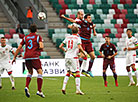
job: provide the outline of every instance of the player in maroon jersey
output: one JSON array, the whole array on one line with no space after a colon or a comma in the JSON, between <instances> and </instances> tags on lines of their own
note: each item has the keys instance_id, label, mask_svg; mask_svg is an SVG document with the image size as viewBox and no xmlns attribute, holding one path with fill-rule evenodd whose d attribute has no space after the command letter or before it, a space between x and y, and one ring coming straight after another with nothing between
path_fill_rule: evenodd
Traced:
<instances>
[{"instance_id":1,"label":"player in maroon jersey","mask_svg":"<svg viewBox=\"0 0 138 102\"><path fill-rule=\"evenodd\" d=\"M92 72L91 74L91 69L95 58L94 49L93 51L91 40L90 42L91 35L91 31L93 28L93 35L96 36L95 25L93 25L91 16L90 14L86 14L84 17L84 20L78 21L76 21L70 18L68 18L63 15L60 16L65 19L66 19L71 22L74 23L76 23L80 25L79 34L80 37L82 41L82 46L85 51L90 55L91 59L89 62L89 67L87 71L88 74L93 77ZM86 70L85 68L82 70L82 74L86 75ZM87 60L83 55L82 53L81 56L84 60Z\"/></svg>"},{"instance_id":2,"label":"player in maroon jersey","mask_svg":"<svg viewBox=\"0 0 138 102\"><path fill-rule=\"evenodd\" d=\"M15 62L17 55L19 52L23 45L25 45L25 53L24 57L26 66L28 70L28 72L29 72L27 77L26 80L25 92L27 97L30 97L29 88L29 86L33 72L33 68L37 71L38 75L37 80L38 90L36 94L44 98L45 96L42 92L41 90L42 86L43 79L42 74L42 69L40 59L39 60L40 53L43 48L42 37L40 35L36 35L37 28L35 24L32 24L30 27L30 31L31 33L23 38L22 41L16 51L14 55L14 57L12 63Z\"/></svg>"},{"instance_id":3,"label":"player in maroon jersey","mask_svg":"<svg viewBox=\"0 0 138 102\"><path fill-rule=\"evenodd\" d=\"M110 65L111 70L112 70L115 81L115 85L118 86L117 77L116 70L115 72L115 67L114 56L118 55L117 54L117 51L115 45L111 43L110 42L110 37L108 36L106 36L105 39L106 42L105 43L101 45L101 47L99 51L101 56L104 58L103 63L103 76L105 87L107 87L106 72L108 65ZM103 54L102 52L103 50Z\"/></svg>"}]
</instances>

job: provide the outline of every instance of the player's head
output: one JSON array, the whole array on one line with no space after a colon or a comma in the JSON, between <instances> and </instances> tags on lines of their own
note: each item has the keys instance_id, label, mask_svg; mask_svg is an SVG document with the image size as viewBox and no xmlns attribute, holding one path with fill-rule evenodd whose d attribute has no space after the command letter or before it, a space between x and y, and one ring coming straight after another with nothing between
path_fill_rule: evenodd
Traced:
<instances>
[{"instance_id":1,"label":"player's head","mask_svg":"<svg viewBox=\"0 0 138 102\"><path fill-rule=\"evenodd\" d=\"M110 43L110 37L109 36L105 36L105 39L106 43Z\"/></svg>"},{"instance_id":2,"label":"player's head","mask_svg":"<svg viewBox=\"0 0 138 102\"><path fill-rule=\"evenodd\" d=\"M72 34L77 34L79 29L77 28L79 27L73 26L72 29Z\"/></svg>"},{"instance_id":3,"label":"player's head","mask_svg":"<svg viewBox=\"0 0 138 102\"><path fill-rule=\"evenodd\" d=\"M126 34L127 32L127 35L129 38L132 37L132 30L131 29L127 29Z\"/></svg>"},{"instance_id":4,"label":"player's head","mask_svg":"<svg viewBox=\"0 0 138 102\"><path fill-rule=\"evenodd\" d=\"M31 24L29 30L30 28L30 32L33 33L37 32L37 26L35 24Z\"/></svg>"},{"instance_id":5,"label":"player's head","mask_svg":"<svg viewBox=\"0 0 138 102\"><path fill-rule=\"evenodd\" d=\"M90 23L92 22L91 14L86 14L84 17L85 20Z\"/></svg>"},{"instance_id":6,"label":"player's head","mask_svg":"<svg viewBox=\"0 0 138 102\"><path fill-rule=\"evenodd\" d=\"M84 12L82 11L78 11L77 15L77 19L78 17L81 21L82 20L84 16Z\"/></svg>"},{"instance_id":7,"label":"player's head","mask_svg":"<svg viewBox=\"0 0 138 102\"><path fill-rule=\"evenodd\" d=\"M6 44L6 38L5 37L1 37L1 44L4 45Z\"/></svg>"}]
</instances>

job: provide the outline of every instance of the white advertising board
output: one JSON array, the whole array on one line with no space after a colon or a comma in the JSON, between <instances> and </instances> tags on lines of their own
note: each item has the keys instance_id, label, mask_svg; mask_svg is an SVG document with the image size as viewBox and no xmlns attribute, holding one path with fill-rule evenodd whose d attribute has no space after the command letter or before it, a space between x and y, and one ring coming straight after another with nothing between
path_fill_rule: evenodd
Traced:
<instances>
[{"instance_id":1,"label":"white advertising board","mask_svg":"<svg viewBox=\"0 0 138 102\"><path fill-rule=\"evenodd\" d=\"M52 76L50 77L59 76L64 76L66 73L65 64L65 60L63 59L41 59L42 66L43 70L43 76ZM27 75L27 70L24 63L26 61L22 60L17 60L16 63L15 62L12 66L13 74L14 77L26 77ZM126 76L127 74L125 63L126 59L125 61L125 58L116 58L115 60L116 70L117 74L121 76ZM93 65L92 70L93 75L96 76L102 76L103 64L103 59L101 58L96 58ZM108 67L107 71L107 75L111 75L109 76L113 75L111 69L110 71L110 67ZM4 71L4 74L3 72L2 77L8 77L8 75L6 71ZM37 76L37 74L35 70L34 71L33 76ZM136 63L136 67L137 69L137 65Z\"/></svg>"}]
</instances>

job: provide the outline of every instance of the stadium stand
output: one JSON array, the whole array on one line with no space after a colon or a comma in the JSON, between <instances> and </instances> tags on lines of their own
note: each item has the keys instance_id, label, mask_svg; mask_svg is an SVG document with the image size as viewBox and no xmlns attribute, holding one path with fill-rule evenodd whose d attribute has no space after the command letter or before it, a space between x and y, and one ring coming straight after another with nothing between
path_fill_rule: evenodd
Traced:
<instances>
[{"instance_id":1,"label":"stadium stand","mask_svg":"<svg viewBox=\"0 0 138 102\"><path fill-rule=\"evenodd\" d=\"M97 38L96 38L92 36L91 41L93 42L93 46L97 57L100 57L98 51L101 44L102 43L104 42L104 38L107 34L108 35L111 37L111 42L117 46L118 50L119 53L117 57L125 57L125 52L123 52L123 49L126 35L125 33L127 28L131 28L135 37L138 38L138 14L138 0L49 0L50 3L53 7L58 15L64 14L65 16L70 17L74 19L76 15L78 10L82 9L84 12L85 13L90 13L92 17L93 23L96 24ZM66 32L62 32L62 29L49 29L48 32L49 36L52 40L53 42L57 44L58 47L60 41L61 43L62 41L65 37L64 35L66 34L70 34L71 32L70 30L66 28L66 31L64 27L64 31ZM63 20L63 21L66 25L71 24L71 23L66 20ZM42 1L46 1L48 0L44 0Z\"/></svg>"}]
</instances>

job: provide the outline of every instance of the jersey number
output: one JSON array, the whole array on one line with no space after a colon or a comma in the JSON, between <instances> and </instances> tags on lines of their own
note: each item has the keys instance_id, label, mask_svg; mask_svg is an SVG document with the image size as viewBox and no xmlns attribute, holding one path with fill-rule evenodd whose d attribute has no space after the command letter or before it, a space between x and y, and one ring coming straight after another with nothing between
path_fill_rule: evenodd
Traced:
<instances>
[{"instance_id":1,"label":"jersey number","mask_svg":"<svg viewBox=\"0 0 138 102\"><path fill-rule=\"evenodd\" d=\"M32 40L27 41L29 42L29 44L28 49L32 49L33 46L32 41Z\"/></svg>"},{"instance_id":2,"label":"jersey number","mask_svg":"<svg viewBox=\"0 0 138 102\"><path fill-rule=\"evenodd\" d=\"M69 40L68 43L68 48L72 49L73 47L73 40Z\"/></svg>"}]
</instances>

